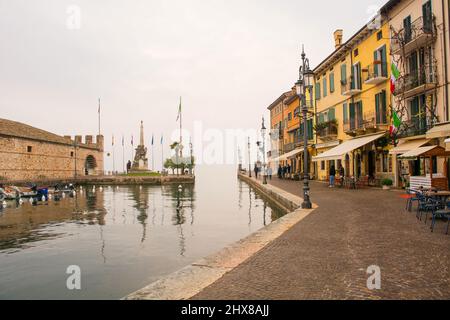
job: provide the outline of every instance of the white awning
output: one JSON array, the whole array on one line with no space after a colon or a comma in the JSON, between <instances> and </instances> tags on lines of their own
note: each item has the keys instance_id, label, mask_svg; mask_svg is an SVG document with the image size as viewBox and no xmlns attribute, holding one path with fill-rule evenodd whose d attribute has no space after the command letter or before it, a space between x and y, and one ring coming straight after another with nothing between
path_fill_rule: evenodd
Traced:
<instances>
[{"instance_id":1,"label":"white awning","mask_svg":"<svg viewBox=\"0 0 450 320\"><path fill-rule=\"evenodd\" d=\"M398 155L403 154L412 150L414 150L421 147L430 142L430 140L424 139L416 139L418 140L413 140L407 141L390 150L390 154L394 155Z\"/></svg>"},{"instance_id":2,"label":"white awning","mask_svg":"<svg viewBox=\"0 0 450 320\"><path fill-rule=\"evenodd\" d=\"M439 148L439 146L429 146L425 147L422 147L415 149L403 154L400 158L405 159L413 159L417 158L426 153L436 148Z\"/></svg>"},{"instance_id":3,"label":"white awning","mask_svg":"<svg viewBox=\"0 0 450 320\"><path fill-rule=\"evenodd\" d=\"M304 151L304 148L300 148L285 154L277 158L271 160L271 162L276 162L285 161L291 158L293 158L300 153Z\"/></svg>"},{"instance_id":4,"label":"white awning","mask_svg":"<svg viewBox=\"0 0 450 320\"><path fill-rule=\"evenodd\" d=\"M347 141L336 147L332 149L313 158L313 162L323 161L330 160L339 160L343 158L347 154L368 144L377 140L385 135L385 133L381 133L383 134L372 135L354 139Z\"/></svg>"},{"instance_id":5,"label":"white awning","mask_svg":"<svg viewBox=\"0 0 450 320\"><path fill-rule=\"evenodd\" d=\"M450 123L443 123L445 124L440 124L431 129L426 133L426 137L427 139L442 138L446 138L450 136Z\"/></svg>"}]
</instances>

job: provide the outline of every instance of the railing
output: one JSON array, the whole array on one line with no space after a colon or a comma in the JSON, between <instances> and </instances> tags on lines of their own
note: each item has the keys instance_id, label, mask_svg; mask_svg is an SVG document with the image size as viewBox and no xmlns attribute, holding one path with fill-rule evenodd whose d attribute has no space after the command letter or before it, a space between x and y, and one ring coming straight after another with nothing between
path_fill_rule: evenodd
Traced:
<instances>
[{"instance_id":1,"label":"railing","mask_svg":"<svg viewBox=\"0 0 450 320\"><path fill-rule=\"evenodd\" d=\"M295 150L296 146L295 143L287 143L289 144L285 144L284 147L284 152L287 153L292 151Z\"/></svg>"},{"instance_id":2,"label":"railing","mask_svg":"<svg viewBox=\"0 0 450 320\"><path fill-rule=\"evenodd\" d=\"M365 80L366 82L379 78L388 78L388 73L387 62L376 61L373 63L365 68L366 74Z\"/></svg>"},{"instance_id":3,"label":"railing","mask_svg":"<svg viewBox=\"0 0 450 320\"><path fill-rule=\"evenodd\" d=\"M404 138L422 135L426 134L431 128L432 126L428 124L427 118L423 117L415 117L415 119L411 119L403 122L398 134L399 139L400 138Z\"/></svg>"},{"instance_id":4,"label":"railing","mask_svg":"<svg viewBox=\"0 0 450 320\"><path fill-rule=\"evenodd\" d=\"M365 130L374 129L378 127L387 125L387 116L381 117L377 117L376 112L368 112L361 116L355 116L355 118L349 119L348 123L344 123L344 132L348 133L360 130Z\"/></svg>"},{"instance_id":5,"label":"railing","mask_svg":"<svg viewBox=\"0 0 450 320\"><path fill-rule=\"evenodd\" d=\"M342 81L341 82L341 88L342 94L348 94L355 93L355 91L361 91L362 89L362 84L357 81L357 76L355 75L347 78L346 80Z\"/></svg>"},{"instance_id":6,"label":"railing","mask_svg":"<svg viewBox=\"0 0 450 320\"><path fill-rule=\"evenodd\" d=\"M421 68L417 71L415 73L407 74L399 78L396 82L396 86L394 94L396 95L404 93L424 85L434 85L438 83L437 76L436 67L434 63L431 65L426 65Z\"/></svg>"},{"instance_id":7,"label":"railing","mask_svg":"<svg viewBox=\"0 0 450 320\"><path fill-rule=\"evenodd\" d=\"M392 52L398 52L404 46L415 40L424 36L428 36L433 37L436 35L436 30L435 19L434 15L426 19L425 20L423 16L417 19L412 23L410 28L404 29L406 28L401 29L397 34L393 36L391 46Z\"/></svg>"},{"instance_id":8,"label":"railing","mask_svg":"<svg viewBox=\"0 0 450 320\"><path fill-rule=\"evenodd\" d=\"M326 126L318 129L316 133L317 133L317 136L323 139L330 138L334 137L338 135L338 127L336 123L333 123L329 122L331 123L326 123Z\"/></svg>"}]
</instances>

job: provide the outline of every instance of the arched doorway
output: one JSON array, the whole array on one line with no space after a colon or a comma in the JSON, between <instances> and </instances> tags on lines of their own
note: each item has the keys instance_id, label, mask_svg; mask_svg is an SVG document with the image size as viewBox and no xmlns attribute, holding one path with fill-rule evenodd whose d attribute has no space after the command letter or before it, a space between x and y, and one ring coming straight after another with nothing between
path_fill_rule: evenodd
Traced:
<instances>
[{"instance_id":1,"label":"arched doorway","mask_svg":"<svg viewBox=\"0 0 450 320\"><path fill-rule=\"evenodd\" d=\"M86 176L95 175L96 173L97 163L95 157L91 155L90 155L86 158L85 163L85 174Z\"/></svg>"}]
</instances>

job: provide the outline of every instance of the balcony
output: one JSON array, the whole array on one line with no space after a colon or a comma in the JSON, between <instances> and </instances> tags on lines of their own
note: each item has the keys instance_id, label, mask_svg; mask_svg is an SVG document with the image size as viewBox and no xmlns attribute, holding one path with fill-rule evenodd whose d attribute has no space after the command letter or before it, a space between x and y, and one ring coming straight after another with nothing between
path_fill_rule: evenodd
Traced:
<instances>
[{"instance_id":1,"label":"balcony","mask_svg":"<svg viewBox=\"0 0 450 320\"><path fill-rule=\"evenodd\" d=\"M357 81L356 77L352 76L343 81L341 81L341 85L342 95L351 96L353 96L361 93L362 92L362 88L361 83L358 82L360 81Z\"/></svg>"},{"instance_id":2,"label":"balcony","mask_svg":"<svg viewBox=\"0 0 450 320\"><path fill-rule=\"evenodd\" d=\"M414 118L416 119L405 121L403 122L398 134L398 138L406 138L425 135L425 134L433 127L426 122L428 122L426 118Z\"/></svg>"},{"instance_id":3,"label":"balcony","mask_svg":"<svg viewBox=\"0 0 450 320\"><path fill-rule=\"evenodd\" d=\"M435 18L433 14L433 16L425 20L423 16L419 18L412 23L410 28L406 29L401 29L396 35L395 32L392 38L391 51L393 55L402 55L406 56L413 51L417 50L417 48L423 47L432 42L435 41L437 33L436 30Z\"/></svg>"},{"instance_id":4,"label":"balcony","mask_svg":"<svg viewBox=\"0 0 450 320\"><path fill-rule=\"evenodd\" d=\"M289 144L285 144L284 147L284 153L287 153L292 151L295 150L296 146L296 144L294 143L287 143Z\"/></svg>"},{"instance_id":5,"label":"balcony","mask_svg":"<svg viewBox=\"0 0 450 320\"><path fill-rule=\"evenodd\" d=\"M317 125L315 129L316 131L317 136L323 141L332 141L337 139L338 135L338 125L336 121L331 121L323 123Z\"/></svg>"},{"instance_id":6,"label":"balcony","mask_svg":"<svg viewBox=\"0 0 450 320\"><path fill-rule=\"evenodd\" d=\"M417 95L425 92L429 90L435 89L438 84L438 79L437 75L436 68L433 63L433 66L425 66L419 69L422 69L412 74L407 74L401 77L397 80L394 95L396 96L401 95L405 98L410 98Z\"/></svg>"},{"instance_id":7,"label":"balcony","mask_svg":"<svg viewBox=\"0 0 450 320\"><path fill-rule=\"evenodd\" d=\"M374 63L370 65L362 71L366 73L365 80L365 84L372 85L377 85L387 80L388 80L388 73L387 62L375 61Z\"/></svg>"},{"instance_id":8,"label":"balcony","mask_svg":"<svg viewBox=\"0 0 450 320\"><path fill-rule=\"evenodd\" d=\"M375 112L366 112L363 117L358 116L344 124L344 132L348 135L353 136L357 136L365 134L374 133L381 131L385 131L388 130L389 125L387 122L387 117L384 117L384 119L378 119L378 118Z\"/></svg>"}]
</instances>

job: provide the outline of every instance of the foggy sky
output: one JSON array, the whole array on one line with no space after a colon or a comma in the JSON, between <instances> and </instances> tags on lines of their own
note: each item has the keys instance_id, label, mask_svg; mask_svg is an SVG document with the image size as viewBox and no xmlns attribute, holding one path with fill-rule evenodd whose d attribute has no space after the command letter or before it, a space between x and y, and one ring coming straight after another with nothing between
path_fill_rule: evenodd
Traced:
<instances>
[{"instance_id":1,"label":"foggy sky","mask_svg":"<svg viewBox=\"0 0 450 320\"><path fill-rule=\"evenodd\" d=\"M131 155L130 142L132 133L138 141L140 119L145 121L147 145L155 133L155 169L160 169L161 160L159 143L161 134L165 135L166 149L173 131L178 127L176 121L179 97L183 96L184 126L191 129L194 121L201 120L204 128L231 129L259 128L267 107L283 92L288 90L297 80L302 42L313 67L334 50L332 32L339 28L344 29L344 41L368 21L372 14L371 7L383 5L384 0L341 1L245 0L133 0L129 1L109 0L95 1L33 0L0 0L0 117L22 122L62 135L96 134L98 130L97 110L98 98L102 98L102 132L105 136L107 151L111 151L111 135L116 134L116 170L122 169L121 135L125 135L127 161ZM72 30L67 27L68 18L67 7L75 5L81 9L81 29ZM111 170L111 158L106 158L106 169Z\"/></svg>"}]
</instances>

